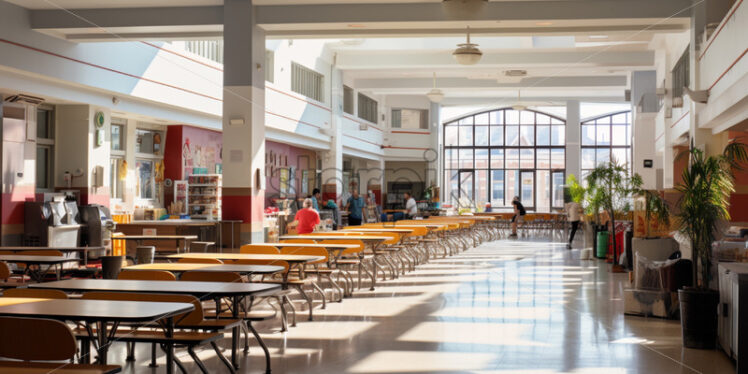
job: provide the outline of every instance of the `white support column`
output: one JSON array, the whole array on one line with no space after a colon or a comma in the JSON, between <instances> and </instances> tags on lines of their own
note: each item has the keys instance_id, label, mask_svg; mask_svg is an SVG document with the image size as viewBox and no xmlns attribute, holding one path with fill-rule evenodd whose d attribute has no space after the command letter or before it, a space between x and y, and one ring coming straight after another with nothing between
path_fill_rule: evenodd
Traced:
<instances>
[{"instance_id":1,"label":"white support column","mask_svg":"<svg viewBox=\"0 0 748 374\"><path fill-rule=\"evenodd\" d=\"M632 125L633 129L632 150L632 171L642 177L644 189L657 189L656 170L654 166L644 168L644 160L650 160L654 163L656 156L655 144L656 140L655 129L656 125L655 121L657 108L656 85L656 71L634 71L632 75L631 83Z\"/></svg>"},{"instance_id":2,"label":"white support column","mask_svg":"<svg viewBox=\"0 0 748 374\"><path fill-rule=\"evenodd\" d=\"M430 150L424 152L424 160L428 162L426 175L425 176L426 187L431 185L440 186L443 182L443 164L441 148L441 142L443 130L441 122L441 104L432 102L430 104L428 125L431 132Z\"/></svg>"},{"instance_id":3,"label":"white support column","mask_svg":"<svg viewBox=\"0 0 748 374\"><path fill-rule=\"evenodd\" d=\"M343 72L334 67L331 74L331 109L332 109L329 133L331 135L330 150L322 153L321 157L322 161L322 179L321 184L322 197L325 201L329 199L336 200L342 194L343 182L342 170L343 168L343 156L342 131L343 109L344 96L343 81Z\"/></svg>"},{"instance_id":4,"label":"white support column","mask_svg":"<svg viewBox=\"0 0 748 374\"><path fill-rule=\"evenodd\" d=\"M251 0L225 0L224 5L224 83L223 106L223 180L222 213L223 219L243 221L240 227L241 243L264 241L263 220L265 181L264 169L265 159L264 111L265 85L265 33L254 22L255 13Z\"/></svg>"},{"instance_id":5,"label":"white support column","mask_svg":"<svg viewBox=\"0 0 748 374\"><path fill-rule=\"evenodd\" d=\"M577 100L570 100L566 102L566 175L574 175L581 183L581 129L580 106L580 102Z\"/></svg>"}]
</instances>

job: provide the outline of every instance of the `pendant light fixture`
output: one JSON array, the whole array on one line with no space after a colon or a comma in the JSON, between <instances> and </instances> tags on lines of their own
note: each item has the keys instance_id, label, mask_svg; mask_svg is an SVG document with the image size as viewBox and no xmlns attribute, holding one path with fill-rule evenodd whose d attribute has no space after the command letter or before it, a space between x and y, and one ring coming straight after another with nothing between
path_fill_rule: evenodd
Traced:
<instances>
[{"instance_id":1,"label":"pendant light fixture","mask_svg":"<svg viewBox=\"0 0 748 374\"><path fill-rule=\"evenodd\" d=\"M470 30L468 25L467 30L467 39L466 43L458 44L458 48L453 52L453 55L459 64L464 65L473 65L479 62L482 56L482 52L478 49L478 45L470 42Z\"/></svg>"},{"instance_id":2,"label":"pendant light fixture","mask_svg":"<svg viewBox=\"0 0 748 374\"><path fill-rule=\"evenodd\" d=\"M526 106L521 103L521 99L520 90L518 90L518 96L517 103L513 105L512 104L512 109L516 110L517 111L523 111L527 109L527 106Z\"/></svg>"},{"instance_id":3,"label":"pendant light fixture","mask_svg":"<svg viewBox=\"0 0 748 374\"><path fill-rule=\"evenodd\" d=\"M441 102L444 98L444 94L441 90L436 87L436 74L434 71L433 76L433 87L426 95L429 99L432 102L437 103Z\"/></svg>"}]
</instances>

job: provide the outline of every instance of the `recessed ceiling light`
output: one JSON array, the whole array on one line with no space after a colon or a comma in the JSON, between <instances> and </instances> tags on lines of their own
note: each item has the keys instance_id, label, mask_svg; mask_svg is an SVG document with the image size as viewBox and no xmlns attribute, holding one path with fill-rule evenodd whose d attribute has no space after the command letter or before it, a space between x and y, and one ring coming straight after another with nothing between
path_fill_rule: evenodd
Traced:
<instances>
[{"instance_id":1,"label":"recessed ceiling light","mask_svg":"<svg viewBox=\"0 0 748 374\"><path fill-rule=\"evenodd\" d=\"M549 26L553 24L553 23L548 21L545 21L541 22L536 22L536 25L539 26Z\"/></svg>"},{"instance_id":2,"label":"recessed ceiling light","mask_svg":"<svg viewBox=\"0 0 748 374\"><path fill-rule=\"evenodd\" d=\"M608 37L608 35L591 35L587 37L590 39L607 39Z\"/></svg>"},{"instance_id":3,"label":"recessed ceiling light","mask_svg":"<svg viewBox=\"0 0 748 374\"><path fill-rule=\"evenodd\" d=\"M361 24L348 24L347 27L352 28L362 28L366 27L365 25Z\"/></svg>"}]
</instances>

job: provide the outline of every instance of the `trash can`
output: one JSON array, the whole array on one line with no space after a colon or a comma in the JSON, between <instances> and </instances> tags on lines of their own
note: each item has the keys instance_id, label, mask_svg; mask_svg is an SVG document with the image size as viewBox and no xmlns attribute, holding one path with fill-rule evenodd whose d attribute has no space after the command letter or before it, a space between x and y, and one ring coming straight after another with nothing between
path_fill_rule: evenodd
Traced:
<instances>
[{"instance_id":1,"label":"trash can","mask_svg":"<svg viewBox=\"0 0 748 374\"><path fill-rule=\"evenodd\" d=\"M595 256L602 259L606 257L608 252L609 240L609 231L601 231L597 233L596 248L596 252Z\"/></svg>"},{"instance_id":2,"label":"trash can","mask_svg":"<svg viewBox=\"0 0 748 374\"><path fill-rule=\"evenodd\" d=\"M117 279L118 275L120 272L123 264L124 256L101 256L102 266L102 277L105 279Z\"/></svg>"},{"instance_id":3,"label":"trash can","mask_svg":"<svg viewBox=\"0 0 748 374\"><path fill-rule=\"evenodd\" d=\"M153 263L155 255L155 246L138 246L136 249L136 260L138 264L142 264Z\"/></svg>"}]
</instances>

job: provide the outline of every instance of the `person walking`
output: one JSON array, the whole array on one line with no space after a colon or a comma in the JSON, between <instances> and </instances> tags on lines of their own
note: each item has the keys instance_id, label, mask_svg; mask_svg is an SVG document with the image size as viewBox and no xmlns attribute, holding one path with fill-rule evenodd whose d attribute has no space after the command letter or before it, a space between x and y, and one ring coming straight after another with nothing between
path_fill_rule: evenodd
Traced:
<instances>
[{"instance_id":1,"label":"person walking","mask_svg":"<svg viewBox=\"0 0 748 374\"><path fill-rule=\"evenodd\" d=\"M572 201L565 204L564 209L568 217L568 220L571 224L571 228L570 235L568 240L567 249L571 249L573 240L578 229L580 224L582 214L582 209L580 204L576 202Z\"/></svg>"},{"instance_id":2,"label":"person walking","mask_svg":"<svg viewBox=\"0 0 748 374\"><path fill-rule=\"evenodd\" d=\"M517 232L518 224L524 221L524 216L526 215L526 211L523 205L520 201L519 196L515 196L512 201L512 203L514 210L514 215L511 222L512 229L512 233L509 237L517 237Z\"/></svg>"},{"instance_id":3,"label":"person walking","mask_svg":"<svg viewBox=\"0 0 748 374\"><path fill-rule=\"evenodd\" d=\"M352 196L348 199L346 207L349 213L348 220L349 225L354 226L360 226L362 222L363 218L363 209L365 205L364 199L360 196L357 190L352 190Z\"/></svg>"}]
</instances>

